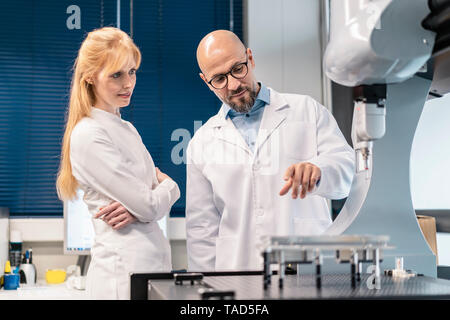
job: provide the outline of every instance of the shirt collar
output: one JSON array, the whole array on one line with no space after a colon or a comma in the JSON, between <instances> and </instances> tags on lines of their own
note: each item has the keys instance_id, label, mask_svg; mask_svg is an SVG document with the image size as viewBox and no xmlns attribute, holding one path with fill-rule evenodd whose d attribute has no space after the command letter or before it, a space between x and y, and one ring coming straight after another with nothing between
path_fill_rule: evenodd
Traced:
<instances>
[{"instance_id":1,"label":"shirt collar","mask_svg":"<svg viewBox=\"0 0 450 320\"><path fill-rule=\"evenodd\" d=\"M92 106L91 109L91 115L93 118L102 119L106 119L114 121L121 123L122 122L121 115L119 109L117 109L117 113L115 114L111 113L106 111Z\"/></svg>"},{"instance_id":2,"label":"shirt collar","mask_svg":"<svg viewBox=\"0 0 450 320\"><path fill-rule=\"evenodd\" d=\"M267 104L270 104L270 92L269 90L264 84L260 83L260 89L251 110L248 113L250 114L263 107ZM223 110L226 118L230 116L234 117L235 116L242 114L233 110L229 105L225 104L224 103L224 108Z\"/></svg>"}]
</instances>

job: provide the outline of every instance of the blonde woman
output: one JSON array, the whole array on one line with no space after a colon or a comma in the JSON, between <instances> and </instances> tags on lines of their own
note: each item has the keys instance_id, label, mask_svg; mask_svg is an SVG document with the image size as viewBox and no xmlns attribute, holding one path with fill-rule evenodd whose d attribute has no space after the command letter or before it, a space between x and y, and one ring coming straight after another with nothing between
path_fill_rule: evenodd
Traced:
<instances>
[{"instance_id":1,"label":"blonde woman","mask_svg":"<svg viewBox=\"0 0 450 320\"><path fill-rule=\"evenodd\" d=\"M58 193L61 199L72 199L80 187L84 192L84 199L93 217L95 239L91 251L92 258L87 275L87 290L90 297L96 299L130 299L129 272L158 272L171 270L171 255L169 243L156 222L170 212L171 207L180 196L178 185L169 177L156 168L150 155L133 125L120 117L120 108L128 106L136 83L136 73L141 61L141 53L128 35L117 28L106 27L90 32L82 44L74 66L67 122L63 140L61 162L57 182ZM101 208L110 207L115 204L115 210L106 211Z\"/></svg>"}]
</instances>

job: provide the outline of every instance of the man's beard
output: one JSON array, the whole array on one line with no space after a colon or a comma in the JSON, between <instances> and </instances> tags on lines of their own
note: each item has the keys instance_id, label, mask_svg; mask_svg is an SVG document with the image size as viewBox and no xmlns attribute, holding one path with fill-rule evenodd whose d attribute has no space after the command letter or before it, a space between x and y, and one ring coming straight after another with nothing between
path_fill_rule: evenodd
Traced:
<instances>
[{"instance_id":1,"label":"man's beard","mask_svg":"<svg viewBox=\"0 0 450 320\"><path fill-rule=\"evenodd\" d=\"M233 103L230 98L227 99L229 107L236 111L236 112L243 113L248 113L252 108L255 102L257 96L256 89L254 88L239 87L237 90L233 90L230 94L229 97L231 96L239 93L243 91L241 90L247 90L249 93L249 99L247 100L243 97L239 98L239 103Z\"/></svg>"}]
</instances>

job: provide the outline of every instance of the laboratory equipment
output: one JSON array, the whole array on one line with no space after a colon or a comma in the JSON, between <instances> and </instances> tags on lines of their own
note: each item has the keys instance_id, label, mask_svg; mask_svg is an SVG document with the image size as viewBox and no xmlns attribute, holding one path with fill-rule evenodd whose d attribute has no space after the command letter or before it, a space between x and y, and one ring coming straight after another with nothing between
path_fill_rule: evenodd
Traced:
<instances>
[{"instance_id":1,"label":"laboratory equipment","mask_svg":"<svg viewBox=\"0 0 450 320\"><path fill-rule=\"evenodd\" d=\"M378 287L380 286L380 264L382 251L386 249L391 249L388 244L389 236L367 236L350 235L326 236L320 235L318 236L310 236L266 237L262 240L264 249L262 253L264 261L264 289L267 289L271 283L271 277L272 273L271 266L276 263L279 267L279 287L283 289L286 266L290 264L296 265L296 271L299 275L300 264L309 264L314 263L316 271L315 279L317 288L321 288L322 282L322 273L323 255L327 252L334 251L338 263L350 263L351 287L355 288L357 282L361 280L362 266L363 262L372 262L374 273L373 284Z\"/></svg>"},{"instance_id":2,"label":"laboratory equipment","mask_svg":"<svg viewBox=\"0 0 450 320\"><path fill-rule=\"evenodd\" d=\"M13 270L10 262L8 259L5 264L3 279L3 285L5 290L16 290L20 285L20 277L15 268Z\"/></svg>"},{"instance_id":3,"label":"laboratory equipment","mask_svg":"<svg viewBox=\"0 0 450 320\"><path fill-rule=\"evenodd\" d=\"M194 281L183 281L183 284L177 283L178 273L137 273L131 274L130 296L132 300L196 300L215 299L254 300L277 299L402 299L450 299L450 281L419 275L414 277L396 278L380 273L380 285L379 289L372 285L373 275L369 274L361 274L361 278L356 288L351 287L351 274L322 274L322 287L317 287L315 274L285 274L284 279L285 285L282 290L277 286L271 286L265 290L263 285L264 275L262 271L248 271L246 272L203 272L200 277L197 273L193 275ZM274 282L278 281L280 275L274 271L272 277ZM183 274L184 280L189 280L190 273Z\"/></svg>"},{"instance_id":4,"label":"laboratory equipment","mask_svg":"<svg viewBox=\"0 0 450 320\"><path fill-rule=\"evenodd\" d=\"M396 265L395 269L389 270L385 270L384 272L385 274L394 278L407 278L417 276L417 274L413 271L409 270L405 270L403 264L403 257L398 257L394 260L396 261Z\"/></svg>"},{"instance_id":5,"label":"laboratory equipment","mask_svg":"<svg viewBox=\"0 0 450 320\"><path fill-rule=\"evenodd\" d=\"M30 248L31 249L27 250L22 261L19 268L20 282L21 284L30 285L35 285L37 280L37 276L36 269L33 263L32 262L32 249Z\"/></svg>"},{"instance_id":6,"label":"laboratory equipment","mask_svg":"<svg viewBox=\"0 0 450 320\"><path fill-rule=\"evenodd\" d=\"M22 235L20 231L18 230L11 230L10 232L9 253L9 259L12 267L13 266L19 266L21 262L22 252Z\"/></svg>"},{"instance_id":7,"label":"laboratory equipment","mask_svg":"<svg viewBox=\"0 0 450 320\"><path fill-rule=\"evenodd\" d=\"M35 265L27 263L29 264L21 264L19 268L20 282L21 284L30 285L35 285L37 280L37 277Z\"/></svg>"},{"instance_id":8,"label":"laboratory equipment","mask_svg":"<svg viewBox=\"0 0 450 320\"><path fill-rule=\"evenodd\" d=\"M435 83L440 85L439 94L444 92L442 83L448 83L450 73L441 69L450 60L443 55L443 44L435 46L435 38L445 39L438 28L427 30L423 25L430 14L438 15L450 6L449 1L442 1L443 5L430 11L436 1L426 1L420 0L332 1L330 9L330 40L324 56L324 68L328 77L336 83L354 88L354 111L352 138L358 166L350 193L342 210L325 234L330 235L348 235L357 234L386 235L390 237L390 244L395 248L385 253L382 265L386 269L395 264L395 257L402 256L410 270L436 278L436 259L421 232L412 203L409 180L409 165L412 141L417 124L426 100ZM329 271L340 269L336 266Z\"/></svg>"}]
</instances>

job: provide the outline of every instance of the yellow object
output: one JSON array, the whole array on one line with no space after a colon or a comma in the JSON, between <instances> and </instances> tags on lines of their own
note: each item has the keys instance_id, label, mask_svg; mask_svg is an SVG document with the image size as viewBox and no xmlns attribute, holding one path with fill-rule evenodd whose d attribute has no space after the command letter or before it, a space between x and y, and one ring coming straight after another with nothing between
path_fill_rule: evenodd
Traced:
<instances>
[{"instance_id":1,"label":"yellow object","mask_svg":"<svg viewBox=\"0 0 450 320\"><path fill-rule=\"evenodd\" d=\"M8 259L5 264L4 274L5 273L11 273L11 267L10 262Z\"/></svg>"},{"instance_id":2,"label":"yellow object","mask_svg":"<svg viewBox=\"0 0 450 320\"><path fill-rule=\"evenodd\" d=\"M65 282L66 274L65 270L55 269L52 270L47 270L46 273L46 280L48 284L57 284Z\"/></svg>"}]
</instances>

